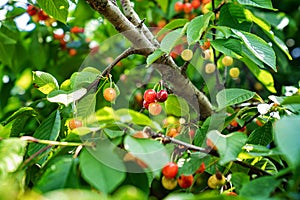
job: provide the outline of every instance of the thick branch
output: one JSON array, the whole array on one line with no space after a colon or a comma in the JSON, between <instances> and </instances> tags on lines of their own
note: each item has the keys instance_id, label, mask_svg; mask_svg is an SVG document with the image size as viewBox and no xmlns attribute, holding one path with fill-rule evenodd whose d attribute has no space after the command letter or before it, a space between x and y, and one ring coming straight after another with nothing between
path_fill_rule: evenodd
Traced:
<instances>
[{"instance_id":1,"label":"thick branch","mask_svg":"<svg viewBox=\"0 0 300 200\"><path fill-rule=\"evenodd\" d=\"M187 100L187 101L200 115L203 119L208 117L213 113L211 104L206 96L202 93L191 83L189 79L184 77L176 64L171 57L167 56L160 59L154 67L162 76L162 78L172 86L175 94L180 96ZM155 44L152 43L151 38L149 39L150 36L144 34L134 24L125 17L118 7L109 1L105 0L87 0L91 7L97 11L105 17L109 21L115 26L116 30L123 34L133 45L133 48L139 50L140 54L147 56L149 55L157 48ZM154 37L148 29L144 29L149 31L147 34L151 34ZM137 16L136 14L131 16Z\"/></svg>"}]
</instances>

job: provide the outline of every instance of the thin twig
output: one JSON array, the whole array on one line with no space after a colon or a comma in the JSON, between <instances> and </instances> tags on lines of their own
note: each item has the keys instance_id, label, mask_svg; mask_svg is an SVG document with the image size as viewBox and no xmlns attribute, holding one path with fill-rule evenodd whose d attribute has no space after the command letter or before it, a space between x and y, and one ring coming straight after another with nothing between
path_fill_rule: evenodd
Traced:
<instances>
[{"instance_id":1,"label":"thin twig","mask_svg":"<svg viewBox=\"0 0 300 200\"><path fill-rule=\"evenodd\" d=\"M31 136L23 136L19 138L22 140L24 140L30 142L36 143L49 145L54 146L78 146L82 145L87 146L92 146L89 144L78 143L72 142L63 142L48 140L44 140L35 138Z\"/></svg>"},{"instance_id":2,"label":"thin twig","mask_svg":"<svg viewBox=\"0 0 300 200\"><path fill-rule=\"evenodd\" d=\"M24 168L27 164L40 154L46 151L52 147L52 145L47 145L49 146L46 146L41 149L33 154L28 158L24 161L20 168L20 169Z\"/></svg>"}]
</instances>

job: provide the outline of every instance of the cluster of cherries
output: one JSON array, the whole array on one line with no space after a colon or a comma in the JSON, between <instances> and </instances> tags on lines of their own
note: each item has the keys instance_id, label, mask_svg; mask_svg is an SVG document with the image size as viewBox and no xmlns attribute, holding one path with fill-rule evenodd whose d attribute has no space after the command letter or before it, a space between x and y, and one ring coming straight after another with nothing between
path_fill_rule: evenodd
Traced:
<instances>
[{"instance_id":1,"label":"cluster of cherries","mask_svg":"<svg viewBox=\"0 0 300 200\"><path fill-rule=\"evenodd\" d=\"M61 33L61 34L54 33L53 36L54 39L59 41L60 45L62 50L67 50L70 56L75 56L77 54L77 50L74 48L67 48L67 43L71 41L72 37L66 37L65 33ZM77 34L84 33L84 28L76 26L75 26L70 29L71 36L73 34ZM70 39L67 39L68 38Z\"/></svg>"},{"instance_id":2,"label":"cluster of cherries","mask_svg":"<svg viewBox=\"0 0 300 200\"><path fill-rule=\"evenodd\" d=\"M143 107L148 110L151 115L158 115L161 113L162 109L161 104L160 106L159 102L164 102L167 100L168 96L168 92L165 90L161 90L158 92L157 92L153 89L149 89L145 91L144 94L143 99L144 97L143 103Z\"/></svg>"},{"instance_id":3,"label":"cluster of cherries","mask_svg":"<svg viewBox=\"0 0 300 200\"><path fill-rule=\"evenodd\" d=\"M27 13L31 16L32 20L37 23L41 21L42 21L46 24L45 25L49 26L53 25L51 24L56 21L55 19L50 17L45 11L33 5L28 5L27 9Z\"/></svg>"},{"instance_id":4,"label":"cluster of cherries","mask_svg":"<svg viewBox=\"0 0 300 200\"><path fill-rule=\"evenodd\" d=\"M192 0L191 2L187 1L186 0L183 4L181 1L176 2L174 6L174 10L177 12L182 12L182 11L187 14L191 13L194 9L198 9L201 5L202 4L204 5L210 2L210 0Z\"/></svg>"}]
</instances>

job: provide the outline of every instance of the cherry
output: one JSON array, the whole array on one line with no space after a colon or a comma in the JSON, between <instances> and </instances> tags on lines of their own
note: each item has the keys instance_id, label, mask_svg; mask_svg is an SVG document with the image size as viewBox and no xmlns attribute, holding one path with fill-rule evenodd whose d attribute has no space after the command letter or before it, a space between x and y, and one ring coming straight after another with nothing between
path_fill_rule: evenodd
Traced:
<instances>
[{"instance_id":1,"label":"cherry","mask_svg":"<svg viewBox=\"0 0 300 200\"><path fill-rule=\"evenodd\" d=\"M202 55L204 59L205 60L209 60L211 57L211 53L209 49L207 49L203 51Z\"/></svg>"},{"instance_id":2,"label":"cherry","mask_svg":"<svg viewBox=\"0 0 300 200\"><path fill-rule=\"evenodd\" d=\"M223 174L219 172L215 172L217 173L209 177L208 181L207 183L210 188L215 189L225 184L226 182L226 180Z\"/></svg>"},{"instance_id":3,"label":"cherry","mask_svg":"<svg viewBox=\"0 0 300 200\"><path fill-rule=\"evenodd\" d=\"M183 11L187 14L191 13L191 12L193 9L193 7L191 3L185 3L184 6Z\"/></svg>"},{"instance_id":4,"label":"cherry","mask_svg":"<svg viewBox=\"0 0 300 200\"><path fill-rule=\"evenodd\" d=\"M204 172L206 168L205 164L206 163L202 162L198 169L197 169L195 173L200 174Z\"/></svg>"},{"instance_id":5,"label":"cherry","mask_svg":"<svg viewBox=\"0 0 300 200\"><path fill-rule=\"evenodd\" d=\"M229 56L226 56L222 58L222 64L225 66L229 66L233 64L233 58Z\"/></svg>"},{"instance_id":6,"label":"cherry","mask_svg":"<svg viewBox=\"0 0 300 200\"><path fill-rule=\"evenodd\" d=\"M143 96L145 101L149 103L151 103L155 102L156 98L156 91L152 89L149 89L144 92L144 96Z\"/></svg>"},{"instance_id":7,"label":"cherry","mask_svg":"<svg viewBox=\"0 0 300 200\"><path fill-rule=\"evenodd\" d=\"M53 34L53 38L57 40L61 40L64 39L65 35L63 34Z\"/></svg>"},{"instance_id":8,"label":"cherry","mask_svg":"<svg viewBox=\"0 0 300 200\"><path fill-rule=\"evenodd\" d=\"M155 102L151 103L150 103L148 107L149 113L152 115L159 115L161 113L162 109L161 105L159 103Z\"/></svg>"},{"instance_id":9,"label":"cherry","mask_svg":"<svg viewBox=\"0 0 300 200\"><path fill-rule=\"evenodd\" d=\"M162 174L167 178L171 179L175 177L176 177L176 176L178 172L178 166L177 164L173 162L170 162L168 163L164 166L162 170Z\"/></svg>"},{"instance_id":10,"label":"cherry","mask_svg":"<svg viewBox=\"0 0 300 200\"><path fill-rule=\"evenodd\" d=\"M235 79L239 77L240 72L239 68L235 67L231 68L229 71L229 75L233 78Z\"/></svg>"},{"instance_id":11,"label":"cherry","mask_svg":"<svg viewBox=\"0 0 300 200\"><path fill-rule=\"evenodd\" d=\"M116 96L117 96L116 91L114 88L107 88L103 91L103 95L105 100L110 102L114 100L115 100Z\"/></svg>"},{"instance_id":12,"label":"cherry","mask_svg":"<svg viewBox=\"0 0 300 200\"><path fill-rule=\"evenodd\" d=\"M211 48L210 47L210 41L208 40L206 41L205 41L203 45L200 47L204 50Z\"/></svg>"},{"instance_id":13,"label":"cherry","mask_svg":"<svg viewBox=\"0 0 300 200\"><path fill-rule=\"evenodd\" d=\"M167 24L166 20L163 19L159 21L158 20L157 27L162 28Z\"/></svg>"},{"instance_id":14,"label":"cherry","mask_svg":"<svg viewBox=\"0 0 300 200\"><path fill-rule=\"evenodd\" d=\"M77 54L77 50L73 48L72 47L69 51L69 55L71 56L75 56Z\"/></svg>"},{"instance_id":15,"label":"cherry","mask_svg":"<svg viewBox=\"0 0 300 200\"><path fill-rule=\"evenodd\" d=\"M168 96L168 92L165 90L161 90L156 94L156 98L158 102L163 102L167 100Z\"/></svg>"},{"instance_id":16,"label":"cherry","mask_svg":"<svg viewBox=\"0 0 300 200\"><path fill-rule=\"evenodd\" d=\"M207 63L205 66L205 72L208 74L210 74L214 72L216 68L215 64L211 63Z\"/></svg>"},{"instance_id":17,"label":"cherry","mask_svg":"<svg viewBox=\"0 0 300 200\"><path fill-rule=\"evenodd\" d=\"M28 5L27 9L27 13L31 16L36 15L38 11L38 9L33 5Z\"/></svg>"},{"instance_id":18,"label":"cherry","mask_svg":"<svg viewBox=\"0 0 300 200\"><path fill-rule=\"evenodd\" d=\"M193 51L189 49L186 49L181 52L181 56L184 61L190 61L192 59L193 55Z\"/></svg>"},{"instance_id":19,"label":"cherry","mask_svg":"<svg viewBox=\"0 0 300 200\"><path fill-rule=\"evenodd\" d=\"M176 128L171 128L167 133L166 135L170 137L174 137L173 138L177 136L178 134L178 132Z\"/></svg>"},{"instance_id":20,"label":"cherry","mask_svg":"<svg viewBox=\"0 0 300 200\"><path fill-rule=\"evenodd\" d=\"M174 10L177 12L183 11L184 8L184 4L181 2L176 2L174 6Z\"/></svg>"},{"instance_id":21,"label":"cherry","mask_svg":"<svg viewBox=\"0 0 300 200\"><path fill-rule=\"evenodd\" d=\"M193 175L186 175L188 176L184 175L180 175L177 180L178 184L180 187L185 189L191 187L191 186L193 183L194 179Z\"/></svg>"},{"instance_id":22,"label":"cherry","mask_svg":"<svg viewBox=\"0 0 300 200\"><path fill-rule=\"evenodd\" d=\"M217 150L217 148L213 142L209 139L207 137L206 141L206 145L212 149L215 150Z\"/></svg>"},{"instance_id":23,"label":"cherry","mask_svg":"<svg viewBox=\"0 0 300 200\"><path fill-rule=\"evenodd\" d=\"M167 178L164 176L163 175L161 182L163 187L168 190L173 190L177 185L177 180L173 178L171 179Z\"/></svg>"},{"instance_id":24,"label":"cherry","mask_svg":"<svg viewBox=\"0 0 300 200\"><path fill-rule=\"evenodd\" d=\"M143 106L146 110L147 108L148 110L149 106L150 103L144 100L143 102Z\"/></svg>"},{"instance_id":25,"label":"cherry","mask_svg":"<svg viewBox=\"0 0 300 200\"><path fill-rule=\"evenodd\" d=\"M39 20L45 20L49 18L49 15L42 10L41 9L38 13Z\"/></svg>"},{"instance_id":26,"label":"cherry","mask_svg":"<svg viewBox=\"0 0 300 200\"><path fill-rule=\"evenodd\" d=\"M82 121L74 119L71 119L69 122L69 128L72 130L76 128L82 127Z\"/></svg>"},{"instance_id":27,"label":"cherry","mask_svg":"<svg viewBox=\"0 0 300 200\"><path fill-rule=\"evenodd\" d=\"M194 9L195 9L199 8L201 4L200 0L192 0L191 4Z\"/></svg>"},{"instance_id":28,"label":"cherry","mask_svg":"<svg viewBox=\"0 0 300 200\"><path fill-rule=\"evenodd\" d=\"M231 126L236 127L238 126L238 123L234 118L230 123Z\"/></svg>"},{"instance_id":29,"label":"cherry","mask_svg":"<svg viewBox=\"0 0 300 200\"><path fill-rule=\"evenodd\" d=\"M71 28L70 32L73 33L83 33L84 32L84 28L81 28L77 26L75 26Z\"/></svg>"}]
</instances>

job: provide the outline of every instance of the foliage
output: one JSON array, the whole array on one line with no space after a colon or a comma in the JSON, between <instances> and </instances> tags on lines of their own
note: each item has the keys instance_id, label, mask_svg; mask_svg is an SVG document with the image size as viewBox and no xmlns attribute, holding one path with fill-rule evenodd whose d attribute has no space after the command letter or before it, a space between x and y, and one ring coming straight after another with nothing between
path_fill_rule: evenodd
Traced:
<instances>
[{"instance_id":1,"label":"foliage","mask_svg":"<svg viewBox=\"0 0 300 200\"><path fill-rule=\"evenodd\" d=\"M297 30L300 20L295 4L300 5L296 0L283 3L269 0L231 0L227 1L213 0L190 1L195 6L191 11L183 10L176 13L174 6L178 0L162 1L149 1L133 0L134 8L147 27L150 27L160 45L148 56L131 55L115 61L131 44L103 17L94 10L83 0L38 0L25 3L6 1L0 4L0 8L4 15L0 22L0 122L0 199L7 199L84 199L232 199L299 199L300 177L300 152L298 139L300 103L299 56L300 43ZM174 87L154 71L156 62L171 57L185 79L182 85L191 83L208 97L214 113L206 119L199 115L188 98L174 93ZM184 175L193 175L192 187L182 188L176 184L167 190L162 184L162 168L169 162L177 163L179 169L174 181ZM163 89L168 92L167 100L160 102L143 102L143 92L152 88L157 92ZM208 179L219 174L226 176L226 182L209 189ZM104 100L103 91L107 88L112 88L118 96L110 101ZM156 103L163 108L157 113L150 112L144 103ZM179 55L185 49L192 49L194 58L187 61ZM235 61L227 67L222 62L223 56L230 56ZM82 123L70 126L69 122L74 118ZM213 63L217 69L206 69L207 63ZM233 67L239 72L232 76Z\"/></svg>"}]
</instances>

